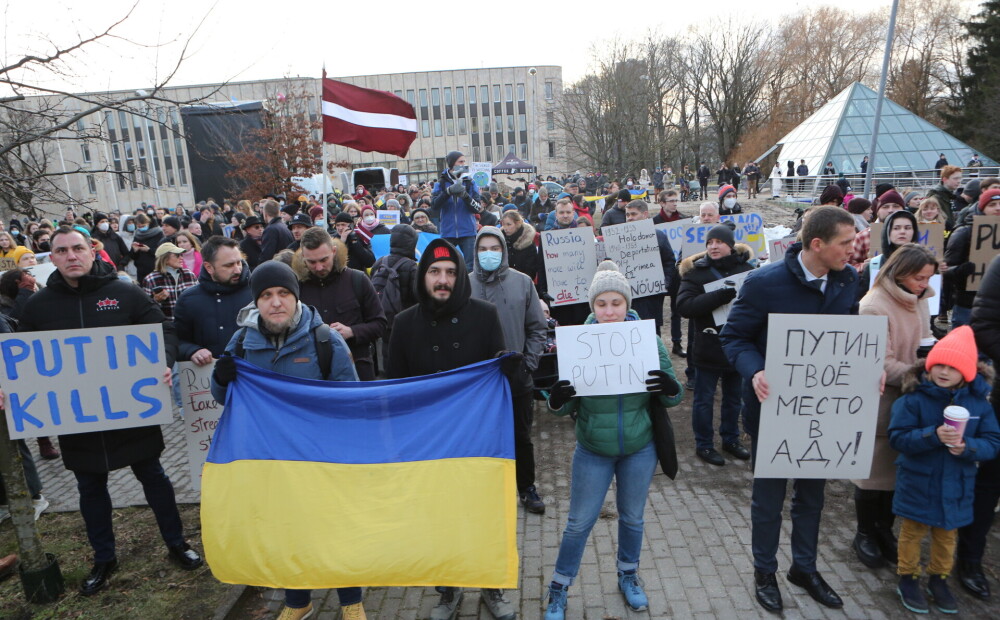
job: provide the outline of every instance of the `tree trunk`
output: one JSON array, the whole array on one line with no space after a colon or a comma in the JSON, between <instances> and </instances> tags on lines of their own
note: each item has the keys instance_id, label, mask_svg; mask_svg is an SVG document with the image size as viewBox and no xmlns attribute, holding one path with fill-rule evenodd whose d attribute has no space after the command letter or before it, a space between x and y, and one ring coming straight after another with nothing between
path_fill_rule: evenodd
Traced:
<instances>
[{"instance_id":1,"label":"tree trunk","mask_svg":"<svg viewBox=\"0 0 1000 620\"><path fill-rule=\"evenodd\" d=\"M17 442L6 439L9 435L5 412L0 409L0 473L6 488L11 516L18 545L20 559L24 571L40 570L49 563L46 557L36 526L31 496L28 490Z\"/></svg>"}]
</instances>

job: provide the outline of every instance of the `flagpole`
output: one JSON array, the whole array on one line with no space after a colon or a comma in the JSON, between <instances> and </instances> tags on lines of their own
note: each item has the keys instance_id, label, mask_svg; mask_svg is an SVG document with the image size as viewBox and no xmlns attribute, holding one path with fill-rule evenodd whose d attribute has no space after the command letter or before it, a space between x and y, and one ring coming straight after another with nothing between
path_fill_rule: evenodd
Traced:
<instances>
[{"instance_id":1,"label":"flagpole","mask_svg":"<svg viewBox=\"0 0 1000 620\"><path fill-rule=\"evenodd\" d=\"M325 142L325 136L321 143L321 163L322 167L321 171L323 179L323 187L322 202L324 226L329 230L329 223L327 207L328 203L327 188L327 164ZM326 78L325 63L324 61L322 69L320 85L320 115L319 117L322 121L323 81Z\"/></svg>"}]
</instances>

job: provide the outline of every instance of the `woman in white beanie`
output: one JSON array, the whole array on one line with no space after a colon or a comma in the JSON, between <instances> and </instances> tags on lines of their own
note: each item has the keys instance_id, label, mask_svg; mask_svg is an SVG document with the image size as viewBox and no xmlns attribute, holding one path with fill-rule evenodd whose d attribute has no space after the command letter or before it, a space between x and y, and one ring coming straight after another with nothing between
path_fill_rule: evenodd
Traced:
<instances>
[{"instance_id":1,"label":"woman in white beanie","mask_svg":"<svg viewBox=\"0 0 1000 620\"><path fill-rule=\"evenodd\" d=\"M549 591L549 601L544 620L564 620L567 601L567 591L576 576L590 532L598 516L613 477L617 483L616 503L619 516L618 552L617 556L618 584L630 608L638 611L648 608L648 601L637 575L643 535L643 513L651 481L657 462L650 418L651 399L656 398L667 408L681 403L684 392L675 377L666 347L657 335L660 370L650 371L645 392L618 395L577 397L570 381L562 380L553 385L548 402L550 411L559 416L576 413L577 444L573 461L570 509ZM589 289L589 300L592 312L584 324L640 320L631 308L631 286L614 262L607 260L599 265Z\"/></svg>"}]
</instances>

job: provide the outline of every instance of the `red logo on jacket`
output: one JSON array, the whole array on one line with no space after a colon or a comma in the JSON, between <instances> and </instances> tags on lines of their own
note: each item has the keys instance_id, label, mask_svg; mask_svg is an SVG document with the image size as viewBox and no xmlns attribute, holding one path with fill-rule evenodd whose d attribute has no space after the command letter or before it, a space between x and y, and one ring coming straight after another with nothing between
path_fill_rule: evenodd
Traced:
<instances>
[{"instance_id":1,"label":"red logo on jacket","mask_svg":"<svg viewBox=\"0 0 1000 620\"><path fill-rule=\"evenodd\" d=\"M106 298L97 302L97 311L108 310L115 310L119 309L119 300L115 299Z\"/></svg>"}]
</instances>

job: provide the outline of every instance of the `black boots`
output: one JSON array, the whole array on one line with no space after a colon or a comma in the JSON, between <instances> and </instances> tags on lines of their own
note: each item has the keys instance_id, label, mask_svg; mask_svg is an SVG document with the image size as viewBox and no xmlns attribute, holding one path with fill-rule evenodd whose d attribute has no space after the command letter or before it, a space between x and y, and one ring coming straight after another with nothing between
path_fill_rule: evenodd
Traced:
<instances>
[{"instance_id":1,"label":"black boots","mask_svg":"<svg viewBox=\"0 0 1000 620\"><path fill-rule=\"evenodd\" d=\"M892 510L893 492L864 490L856 487L855 492L855 500L857 519L857 533L852 545L859 560L868 568L878 568L884 566L887 562L895 564L897 560L897 542L892 529L894 521Z\"/></svg>"}]
</instances>

